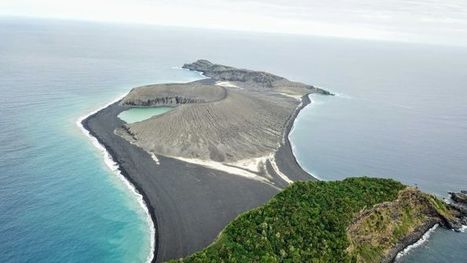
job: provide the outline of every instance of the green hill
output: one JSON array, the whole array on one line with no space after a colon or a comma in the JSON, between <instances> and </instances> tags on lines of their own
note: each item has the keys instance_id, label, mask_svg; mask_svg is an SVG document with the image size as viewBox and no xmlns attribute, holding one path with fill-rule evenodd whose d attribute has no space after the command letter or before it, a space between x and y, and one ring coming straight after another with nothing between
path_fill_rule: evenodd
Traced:
<instances>
[{"instance_id":1,"label":"green hill","mask_svg":"<svg viewBox=\"0 0 467 263\"><path fill-rule=\"evenodd\" d=\"M445 215L450 216L450 212L444 204L431 195L424 194L417 190L390 179L363 178L351 178L341 181L297 182L278 194L264 206L242 214L227 226L214 243L207 248L189 257L179 260L185 262L379 262L386 257L393 247L411 232L428 223L441 222Z\"/></svg>"}]
</instances>

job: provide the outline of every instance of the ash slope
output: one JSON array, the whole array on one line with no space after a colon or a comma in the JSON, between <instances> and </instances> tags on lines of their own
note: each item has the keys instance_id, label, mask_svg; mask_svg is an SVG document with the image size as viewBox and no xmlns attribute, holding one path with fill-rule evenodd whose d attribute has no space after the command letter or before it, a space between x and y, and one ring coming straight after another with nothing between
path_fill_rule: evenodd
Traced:
<instances>
[{"instance_id":1,"label":"ash slope","mask_svg":"<svg viewBox=\"0 0 467 263\"><path fill-rule=\"evenodd\" d=\"M247 82L237 81L223 83L224 87L215 84L219 81L214 78L185 84L176 84L154 85L134 89L122 100L113 104L83 120L83 125L106 149L119 166L122 173L142 194L147 205L156 228L155 235L156 244L153 261L160 262L187 256L211 244L224 227L241 213L263 204L289 184L282 175L286 174L290 181L313 180L313 177L301 169L295 159L287 136L299 111L311 101L304 95L300 101L296 99L302 94L311 93L315 91L312 87L302 84L288 90L292 92L302 90L294 98L280 94L283 87L271 88L254 81L249 92ZM201 119L189 111L190 107L211 107L216 108L216 104L240 103L241 107L233 109L239 114L244 104L255 109L252 100L268 104L265 100L270 99L281 104L275 111L285 110L281 114L280 125L274 138L276 144L270 150L276 149L272 156L262 164L258 177L267 179L258 181L195 163L191 163L167 154L154 153L149 149L156 149L157 142L164 146L159 148L168 152L189 153L197 150L199 155L211 160L210 149L192 148L190 152L171 144L176 141L157 141L159 134L146 131L149 136L143 141L136 127L142 128L141 124L147 124L149 129L157 129L162 133L170 127L176 127L177 121L182 121L177 129L172 129L171 137L181 136L183 132L205 136L198 131L196 124ZM131 106L167 105L177 107L172 111L137 124L127 125L117 115ZM179 120L171 119L159 124L157 119L165 119L173 115L178 116ZM227 126L223 129L236 129L225 120L217 120ZM261 125L253 126L259 131L251 131L263 137ZM236 160L245 156L233 155L230 160ZM263 147L267 151L264 142L254 147ZM205 125L218 125L206 120ZM247 156L256 156L255 152L249 152ZM192 114L190 119L181 115ZM257 114L249 111L242 114ZM222 132L221 127L216 127L217 131ZM176 140L183 145L182 139ZM233 118L243 118L241 115ZM246 100L240 102L238 98ZM245 124L237 122L240 126Z\"/></svg>"},{"instance_id":2,"label":"ash slope","mask_svg":"<svg viewBox=\"0 0 467 263\"><path fill-rule=\"evenodd\" d=\"M159 84L133 89L120 103L125 106L175 106L174 110L138 123L128 124L117 130L117 134L152 154L178 158L191 162L195 161L218 167L218 162L226 169L232 167L243 169L247 175L274 183L274 174L281 175L283 180L290 183L290 179L276 167L274 157L279 148L286 143L287 125L299 106L303 104L303 97L311 93L330 94L329 92L302 83L294 82L269 73L241 69L215 64L205 60L199 60L191 64L185 64L184 68L199 71L212 79L180 84ZM269 170L276 170L272 174Z\"/></svg>"}]
</instances>

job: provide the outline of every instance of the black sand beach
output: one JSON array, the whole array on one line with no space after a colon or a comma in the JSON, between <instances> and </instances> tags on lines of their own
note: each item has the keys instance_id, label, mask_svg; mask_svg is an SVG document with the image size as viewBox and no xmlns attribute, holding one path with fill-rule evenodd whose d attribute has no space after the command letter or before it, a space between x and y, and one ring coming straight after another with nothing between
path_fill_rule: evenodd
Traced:
<instances>
[{"instance_id":1,"label":"black sand beach","mask_svg":"<svg viewBox=\"0 0 467 263\"><path fill-rule=\"evenodd\" d=\"M221 171L163 156L157 155L159 162L155 161L149 153L123 137L117 135L115 131L126 124L116 116L131 106L122 106L121 102L116 102L83 120L82 124L107 150L112 157L114 161L118 163L122 174L131 182L142 195L155 225L155 248L153 262L159 262L184 257L204 248L214 241L217 236L226 225L242 212L262 205L281 190L288 186L290 181L309 180L316 180L302 169L294 157L288 135L293 126L294 121L300 110L311 102L307 94L301 97L301 103L295 102L296 108L284 116L282 139L274 154L275 158L269 159L264 163L267 171L262 173L269 176L267 180L257 180ZM301 88L305 84L286 82L286 85L290 83L297 85ZM288 81L270 74L282 82ZM268 73L252 72L262 76ZM311 91L318 89L310 86ZM251 75L252 71L244 71ZM205 80L201 83L209 83Z\"/></svg>"},{"instance_id":2,"label":"black sand beach","mask_svg":"<svg viewBox=\"0 0 467 263\"><path fill-rule=\"evenodd\" d=\"M226 225L240 213L263 204L279 191L270 185L245 178L187 163L175 159L159 156L160 166L155 162L148 153L118 136L113 131L124 123L116 116L125 109L116 102L84 120L83 125L107 150L119 165L122 173L137 189L143 196L149 210L156 229L155 235L156 245L154 253L154 262L160 262L189 255L209 245ZM293 180L313 180L314 178L302 170L295 160L288 139L276 154L277 165ZM297 113L292 116L286 131L287 138L293 123ZM302 107L306 106L310 101L305 95Z\"/></svg>"}]
</instances>

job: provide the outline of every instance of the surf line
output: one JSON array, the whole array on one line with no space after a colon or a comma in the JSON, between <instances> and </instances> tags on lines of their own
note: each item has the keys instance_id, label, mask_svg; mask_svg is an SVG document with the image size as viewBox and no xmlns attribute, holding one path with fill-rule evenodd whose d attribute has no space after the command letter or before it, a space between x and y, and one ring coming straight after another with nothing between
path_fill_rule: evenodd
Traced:
<instances>
[{"instance_id":1,"label":"surf line","mask_svg":"<svg viewBox=\"0 0 467 263\"><path fill-rule=\"evenodd\" d=\"M153 261L155 248L155 226L150 214L148 207L141 193L138 192L136 188L121 172L119 164L116 162L114 160L110 154L102 144L84 127L83 122L84 120L102 110L119 101L125 97L128 93L123 94L104 106L86 115L80 117L76 122L76 124L80 129L84 135L88 137L92 144L102 153L104 162L107 167L119 178L135 197L138 203L142 208L146 216L147 223L150 227L150 245L151 249L146 261L148 263Z\"/></svg>"}]
</instances>

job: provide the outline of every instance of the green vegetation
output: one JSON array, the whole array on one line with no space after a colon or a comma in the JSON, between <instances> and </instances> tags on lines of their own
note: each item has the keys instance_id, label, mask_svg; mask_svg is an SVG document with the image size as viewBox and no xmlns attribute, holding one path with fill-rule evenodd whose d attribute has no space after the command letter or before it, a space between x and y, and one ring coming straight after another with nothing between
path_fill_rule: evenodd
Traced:
<instances>
[{"instance_id":1,"label":"green vegetation","mask_svg":"<svg viewBox=\"0 0 467 263\"><path fill-rule=\"evenodd\" d=\"M454 219L454 215L452 213L448 208L444 202L435 197L434 196L425 194L426 197L429 201L438 214L449 220L453 220Z\"/></svg>"},{"instance_id":2,"label":"green vegetation","mask_svg":"<svg viewBox=\"0 0 467 263\"><path fill-rule=\"evenodd\" d=\"M276 196L264 206L242 214L225 228L216 241L207 248L191 256L179 261L186 262L379 262L393 254L392 250L406 237L423 227L439 222L455 220L455 216L445 203L433 196L422 192L415 188L407 187L393 180L362 177L330 182L297 182Z\"/></svg>"},{"instance_id":3,"label":"green vegetation","mask_svg":"<svg viewBox=\"0 0 467 263\"><path fill-rule=\"evenodd\" d=\"M393 201L397 198L399 191L407 187L400 183L389 179L351 178L342 181L322 182L297 182L276 196L264 206L245 213L241 215L227 226L214 243L207 248L181 261L186 262L355 262L358 258L357 252L370 258L377 257L381 254L382 249L363 243L357 250L347 251L350 245L348 229L358 215L377 204L388 201ZM372 227L382 228L389 218L375 213Z\"/></svg>"},{"instance_id":4,"label":"green vegetation","mask_svg":"<svg viewBox=\"0 0 467 263\"><path fill-rule=\"evenodd\" d=\"M391 202L379 204L361 213L348 228L348 238L351 244L347 249L348 253L359 262L380 262L397 243L421 226L439 221L440 218L453 218L451 213L444 203L435 197L421 192L413 188L407 188L399 192L397 199Z\"/></svg>"}]
</instances>

